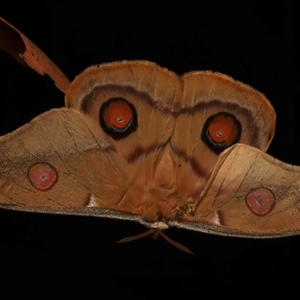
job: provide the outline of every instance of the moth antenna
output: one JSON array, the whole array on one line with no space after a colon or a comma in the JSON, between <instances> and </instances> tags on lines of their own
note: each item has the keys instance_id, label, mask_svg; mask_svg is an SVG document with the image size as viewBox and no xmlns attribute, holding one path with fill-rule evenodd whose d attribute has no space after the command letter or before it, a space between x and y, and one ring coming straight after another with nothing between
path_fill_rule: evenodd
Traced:
<instances>
[{"instance_id":1,"label":"moth antenna","mask_svg":"<svg viewBox=\"0 0 300 300\"><path fill-rule=\"evenodd\" d=\"M147 231L140 234L139 234L125 238L122 239L118 241L115 242L117 243L124 243L133 241L144 238L150 235L155 233L158 230L154 229L151 229Z\"/></svg>"},{"instance_id":2,"label":"moth antenna","mask_svg":"<svg viewBox=\"0 0 300 300\"><path fill-rule=\"evenodd\" d=\"M161 237L172 245L181 250L189 254L194 255L194 253L186 247L183 245L179 243L174 241L174 240L170 238L160 230L156 230L156 234L157 232Z\"/></svg>"},{"instance_id":3,"label":"moth antenna","mask_svg":"<svg viewBox=\"0 0 300 300\"><path fill-rule=\"evenodd\" d=\"M181 244L177 242L170 238L160 230L158 229L154 229L154 228L147 231L140 234L139 234L125 238L122 239L118 241L115 242L118 243L124 243L134 241L139 239L144 238L150 235L152 235L153 240L154 239L156 239L160 236L161 237L172 245L181 250L189 254L195 255L194 254L194 253L188 249L188 248Z\"/></svg>"}]
</instances>

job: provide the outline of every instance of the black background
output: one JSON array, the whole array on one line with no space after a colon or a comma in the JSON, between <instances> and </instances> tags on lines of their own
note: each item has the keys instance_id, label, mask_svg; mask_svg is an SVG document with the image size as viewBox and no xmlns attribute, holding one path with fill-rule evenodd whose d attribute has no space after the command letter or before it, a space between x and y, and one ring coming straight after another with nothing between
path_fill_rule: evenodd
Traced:
<instances>
[{"instance_id":1,"label":"black background","mask_svg":"<svg viewBox=\"0 0 300 300\"><path fill-rule=\"evenodd\" d=\"M199 1L195 4L182 2L168 6L164 3L141 2L135 5L128 3L102 3L63 1L48 0L37 4L30 1L0 1L0 15L20 30L35 43L72 79L87 67L98 63L128 59L144 59L153 61L180 74L194 70L212 70L222 72L251 85L262 92L269 98L277 113L277 125L276 134L268 153L280 160L300 166L299 123L299 55L295 48L298 37L296 20L299 16L296 6L288 1L279 1L265 4L261 1ZM192 256L180 251L161 239L154 241L149 238L121 245L113 243L118 239L145 231L142 225L112 220L82 217L44 215L0 210L0 292L7 291L12 295L38 295L45 300L62 296L76 296L87 299L94 297L106 299L115 296L129 297L133 299L150 299L164 297L210 299L229 296L233 299L268 296L277 296L280 300L297 298L299 282L299 237L258 240L222 237L179 230L168 230L168 235L196 253ZM17 128L48 109L63 106L63 94L57 90L49 78L43 77L17 63L4 52L0 52L1 104L0 133L5 134Z\"/></svg>"}]
</instances>

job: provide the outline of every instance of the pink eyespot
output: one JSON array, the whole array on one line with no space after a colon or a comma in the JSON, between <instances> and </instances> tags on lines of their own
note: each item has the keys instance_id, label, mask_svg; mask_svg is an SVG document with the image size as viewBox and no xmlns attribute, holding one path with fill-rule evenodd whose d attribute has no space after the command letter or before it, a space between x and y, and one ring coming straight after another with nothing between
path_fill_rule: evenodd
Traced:
<instances>
[{"instance_id":1,"label":"pink eyespot","mask_svg":"<svg viewBox=\"0 0 300 300\"><path fill-rule=\"evenodd\" d=\"M259 216L263 216L269 213L273 208L275 204L275 199L274 195L269 189L265 188L259 188L254 190L253 190L247 194L245 201L246 201L247 206L251 211L253 213Z\"/></svg>"},{"instance_id":2,"label":"pink eyespot","mask_svg":"<svg viewBox=\"0 0 300 300\"><path fill-rule=\"evenodd\" d=\"M55 184L57 182L58 176L57 172L54 167L49 164L45 163L37 163L33 165L29 169L28 173L28 177L31 183L35 188L39 190L44 191L51 189Z\"/></svg>"}]
</instances>

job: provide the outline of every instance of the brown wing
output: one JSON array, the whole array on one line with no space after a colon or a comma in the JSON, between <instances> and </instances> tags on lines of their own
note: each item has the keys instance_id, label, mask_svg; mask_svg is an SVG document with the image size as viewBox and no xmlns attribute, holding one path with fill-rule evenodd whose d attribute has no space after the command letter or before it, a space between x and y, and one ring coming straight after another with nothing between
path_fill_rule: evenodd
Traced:
<instances>
[{"instance_id":1,"label":"brown wing","mask_svg":"<svg viewBox=\"0 0 300 300\"><path fill-rule=\"evenodd\" d=\"M56 85L61 91L65 93L70 83L69 79L65 75L57 66L56 64L52 62L48 56L32 42L24 35L14 27L6 21L0 17L0 49L2 49L8 53L20 63L24 65L29 66L41 75L47 74L52 78Z\"/></svg>"},{"instance_id":2,"label":"brown wing","mask_svg":"<svg viewBox=\"0 0 300 300\"><path fill-rule=\"evenodd\" d=\"M227 148L236 143L243 143L255 146L265 151L273 138L275 126L275 113L267 98L247 85L234 80L230 77L225 75L206 71L186 73L182 78L183 89L179 112L176 119L175 128L171 138L171 145L175 155L174 161L176 161L178 166L176 170L177 175L178 197L182 199L179 205L179 215L184 213L187 207L187 211L193 211L199 203L202 193L222 152Z\"/></svg>"},{"instance_id":3,"label":"brown wing","mask_svg":"<svg viewBox=\"0 0 300 300\"><path fill-rule=\"evenodd\" d=\"M116 154L123 162L122 171L126 173L130 182L128 190L124 194L122 202L130 204L131 212L140 214L146 220L155 222L161 214L171 216L172 214L168 200L168 195L172 194L174 189L174 181L175 175L173 165L172 155L168 146L171 135L174 129L175 119L177 113L176 106L181 98L181 82L179 77L175 74L150 62L142 61L122 61L124 62L111 63L89 68L75 79L71 85L66 96L67 106L77 109L89 117L106 136L115 152L108 153L109 157ZM131 116L127 122L127 115Z\"/></svg>"}]
</instances>

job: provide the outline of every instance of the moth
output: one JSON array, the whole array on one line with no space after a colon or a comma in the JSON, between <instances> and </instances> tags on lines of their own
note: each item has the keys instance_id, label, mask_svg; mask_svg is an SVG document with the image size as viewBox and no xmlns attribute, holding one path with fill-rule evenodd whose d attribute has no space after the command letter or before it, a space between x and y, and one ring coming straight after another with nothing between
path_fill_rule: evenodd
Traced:
<instances>
[{"instance_id":1,"label":"moth","mask_svg":"<svg viewBox=\"0 0 300 300\"><path fill-rule=\"evenodd\" d=\"M124 61L91 66L70 82L59 68L36 46L20 32L1 18L1 47L21 62L27 64L41 74L47 73L65 94L65 108L53 109L42 114L13 132L0 137L0 208L43 213L69 214L120 219L139 222L151 230L123 241L131 240L151 234L158 234L170 241L162 231L170 227L175 227L218 235L259 238L270 238L300 234L299 204L300 184L300 168L282 162L265 153L274 135L276 115L272 106L265 96L251 87L223 74L207 71L193 71L180 76L151 62L145 61ZM172 241L174 245L188 251L184 246Z\"/></svg>"}]
</instances>

